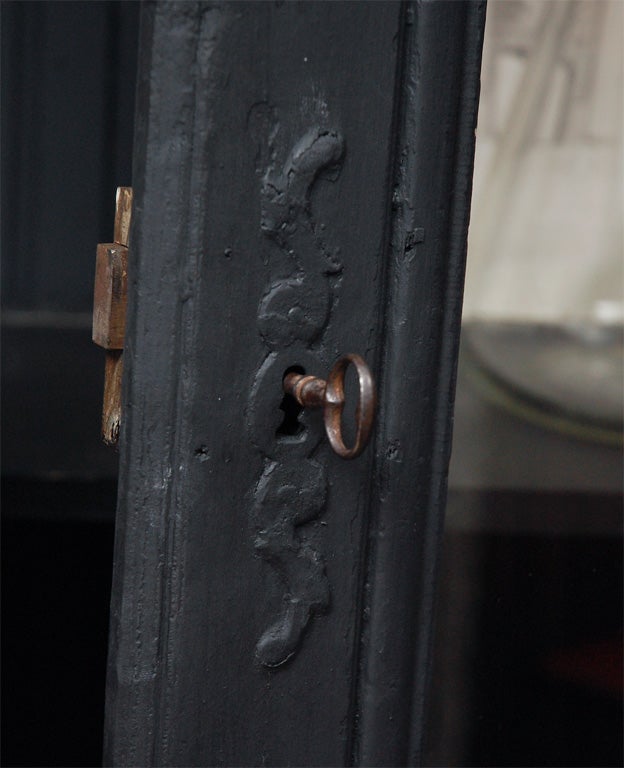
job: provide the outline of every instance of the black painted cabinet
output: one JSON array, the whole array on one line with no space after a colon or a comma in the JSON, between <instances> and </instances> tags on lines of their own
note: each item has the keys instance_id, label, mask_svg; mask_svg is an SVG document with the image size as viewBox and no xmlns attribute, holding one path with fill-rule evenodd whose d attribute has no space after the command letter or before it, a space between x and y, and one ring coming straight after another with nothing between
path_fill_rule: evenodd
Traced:
<instances>
[{"instance_id":1,"label":"black painted cabinet","mask_svg":"<svg viewBox=\"0 0 624 768\"><path fill-rule=\"evenodd\" d=\"M437 552L445 501L485 5L477 2L355 3L186 3L145 4L142 10L133 176L135 207L130 245L130 287L108 676L105 759L110 765L412 765L421 761ZM324 377L340 354L361 353L373 370L380 399L372 441L361 457L347 462L330 451L319 411L293 409L284 400L281 380L289 368Z\"/></svg>"}]
</instances>

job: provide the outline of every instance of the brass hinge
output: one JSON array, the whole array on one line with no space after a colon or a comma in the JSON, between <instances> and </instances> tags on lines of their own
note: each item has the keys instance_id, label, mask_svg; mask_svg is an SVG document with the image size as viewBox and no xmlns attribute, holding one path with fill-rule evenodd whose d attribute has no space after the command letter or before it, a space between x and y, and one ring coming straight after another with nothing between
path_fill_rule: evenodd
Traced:
<instances>
[{"instance_id":1,"label":"brass hinge","mask_svg":"<svg viewBox=\"0 0 624 768\"><path fill-rule=\"evenodd\" d=\"M106 350L104 391L102 417L102 436L105 443L112 446L117 445L121 421L121 388L126 315L127 289L128 240L132 211L132 187L118 187L117 192L113 243L98 244L97 248L95 276L92 337L94 342Z\"/></svg>"}]
</instances>

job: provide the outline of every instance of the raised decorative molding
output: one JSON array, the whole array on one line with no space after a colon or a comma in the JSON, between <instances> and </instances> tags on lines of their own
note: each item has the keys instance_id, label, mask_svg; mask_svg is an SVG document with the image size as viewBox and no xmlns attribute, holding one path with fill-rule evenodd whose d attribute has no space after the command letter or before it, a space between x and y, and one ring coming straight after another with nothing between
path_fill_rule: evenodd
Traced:
<instances>
[{"instance_id":1,"label":"raised decorative molding","mask_svg":"<svg viewBox=\"0 0 624 768\"><path fill-rule=\"evenodd\" d=\"M310 190L321 173L336 179L344 152L344 141L338 132L315 127L311 129L295 144L282 168L277 171L272 164L265 170L261 190L261 230L270 243L275 256L274 275L260 301L258 313L258 330L269 352L256 373L249 397L247 416L251 439L265 458L264 468L252 493L250 517L255 552L273 568L283 587L282 611L269 625L257 642L256 651L259 662L268 667L277 667L295 655L311 616L329 610L330 590L322 555L309 542L304 525L319 517L326 504L327 484L325 468L311 457L319 442L322 432L318 422L301 413L296 432L279 434L284 414L279 407L283 403L282 378L287 368L294 364L309 370L319 367L321 362L311 347L321 338L331 312L332 292L328 276L342 271L336 255L328 250L310 209Z\"/></svg>"}]
</instances>

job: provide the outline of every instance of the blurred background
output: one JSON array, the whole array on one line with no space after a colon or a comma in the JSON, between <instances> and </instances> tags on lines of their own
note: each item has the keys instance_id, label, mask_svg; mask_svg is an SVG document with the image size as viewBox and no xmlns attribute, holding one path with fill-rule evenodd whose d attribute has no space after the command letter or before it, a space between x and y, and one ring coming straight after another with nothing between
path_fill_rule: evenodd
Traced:
<instances>
[{"instance_id":1,"label":"blurred background","mask_svg":"<svg viewBox=\"0 0 624 768\"><path fill-rule=\"evenodd\" d=\"M623 763L622 659L623 589L622 465L624 300L623 183L624 4L618 0L490 0L488 11L447 520L440 573L427 766L617 766ZM95 244L112 239L115 188L130 184L138 21L137 2L5 2L0 6L2 41L2 714L3 765L100 765L117 457L99 441L104 352L91 343L91 313Z\"/></svg>"},{"instance_id":2,"label":"blurred background","mask_svg":"<svg viewBox=\"0 0 624 768\"><path fill-rule=\"evenodd\" d=\"M104 446L99 436L104 367L104 351L90 342L96 243L112 241L116 186L130 184L139 15L138 2L1 2L0 7L1 40L2 352L2 766L101 766L105 676L118 454Z\"/></svg>"},{"instance_id":3,"label":"blurred background","mask_svg":"<svg viewBox=\"0 0 624 768\"><path fill-rule=\"evenodd\" d=\"M488 0L452 460L439 594L428 764L442 766L622 766L622 613L622 480L624 286L623 199L624 4L618 0Z\"/></svg>"}]
</instances>

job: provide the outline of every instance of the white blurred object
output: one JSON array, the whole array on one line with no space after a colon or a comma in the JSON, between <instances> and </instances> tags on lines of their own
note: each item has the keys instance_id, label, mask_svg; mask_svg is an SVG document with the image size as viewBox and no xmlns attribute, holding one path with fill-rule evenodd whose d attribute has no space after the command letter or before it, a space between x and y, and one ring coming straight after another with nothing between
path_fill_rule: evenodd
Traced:
<instances>
[{"instance_id":1,"label":"white blurred object","mask_svg":"<svg viewBox=\"0 0 624 768\"><path fill-rule=\"evenodd\" d=\"M623 374L622 331L624 324L624 149L624 3L620 0L491 0L488 8L471 227L469 241L464 312L466 336L483 364L495 371L497 377L529 395L573 411L575 416L621 426ZM505 354L495 337L497 324L527 325L526 334L501 332L507 346L519 342ZM608 344L600 328L611 327Z\"/></svg>"}]
</instances>

